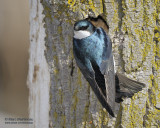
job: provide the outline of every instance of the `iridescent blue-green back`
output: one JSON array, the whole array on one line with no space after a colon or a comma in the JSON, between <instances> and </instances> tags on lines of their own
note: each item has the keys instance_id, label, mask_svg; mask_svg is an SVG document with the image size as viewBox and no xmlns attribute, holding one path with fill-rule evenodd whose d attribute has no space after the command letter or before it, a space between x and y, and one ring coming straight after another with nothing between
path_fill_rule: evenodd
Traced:
<instances>
[{"instance_id":1,"label":"iridescent blue-green back","mask_svg":"<svg viewBox=\"0 0 160 128\"><path fill-rule=\"evenodd\" d=\"M103 60L105 60L109 58L112 51L112 45L110 41L108 36L106 34L102 28L97 28L95 32L90 36L82 39L73 39L73 45L74 55L76 59L77 62L78 60L78 63L82 63L78 66L85 65L90 71L91 69L89 62L89 61L95 63L100 67Z\"/></svg>"}]
</instances>

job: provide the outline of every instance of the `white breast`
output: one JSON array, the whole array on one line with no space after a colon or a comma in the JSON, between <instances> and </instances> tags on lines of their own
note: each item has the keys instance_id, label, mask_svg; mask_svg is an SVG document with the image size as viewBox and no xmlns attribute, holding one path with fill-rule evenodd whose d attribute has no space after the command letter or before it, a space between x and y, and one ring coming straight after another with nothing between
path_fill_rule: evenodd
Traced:
<instances>
[{"instance_id":1,"label":"white breast","mask_svg":"<svg viewBox=\"0 0 160 128\"><path fill-rule=\"evenodd\" d=\"M80 31L74 31L74 38L78 39L82 39L87 37L91 35L91 33L87 31L83 30L78 30Z\"/></svg>"}]
</instances>

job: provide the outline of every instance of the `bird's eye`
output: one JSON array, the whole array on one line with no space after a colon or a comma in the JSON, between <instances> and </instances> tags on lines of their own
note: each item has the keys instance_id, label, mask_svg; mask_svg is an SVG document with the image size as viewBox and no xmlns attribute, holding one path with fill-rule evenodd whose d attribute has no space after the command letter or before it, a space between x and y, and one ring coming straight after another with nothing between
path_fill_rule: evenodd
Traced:
<instances>
[{"instance_id":1,"label":"bird's eye","mask_svg":"<svg viewBox=\"0 0 160 128\"><path fill-rule=\"evenodd\" d=\"M83 26L79 28L81 30L85 30L89 27L87 26Z\"/></svg>"}]
</instances>

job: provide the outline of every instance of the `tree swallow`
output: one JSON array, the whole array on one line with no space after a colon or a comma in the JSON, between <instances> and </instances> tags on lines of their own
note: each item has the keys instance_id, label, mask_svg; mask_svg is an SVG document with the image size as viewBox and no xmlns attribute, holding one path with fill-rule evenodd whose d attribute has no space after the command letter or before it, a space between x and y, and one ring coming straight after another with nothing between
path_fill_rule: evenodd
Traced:
<instances>
[{"instance_id":1,"label":"tree swallow","mask_svg":"<svg viewBox=\"0 0 160 128\"><path fill-rule=\"evenodd\" d=\"M76 62L79 68L83 75L90 85L95 94L102 105L108 112L113 118L115 116L114 112L115 102L119 102L123 101L122 97L129 97L133 96L136 92L140 91L145 86L144 84L130 79L119 73L116 73L114 69L114 62L112 52L112 44L109 37L102 27L96 27L101 25L95 25L96 19L93 26L93 20L84 19L86 20L81 20L75 23L74 28L73 47L73 51Z\"/></svg>"}]
</instances>

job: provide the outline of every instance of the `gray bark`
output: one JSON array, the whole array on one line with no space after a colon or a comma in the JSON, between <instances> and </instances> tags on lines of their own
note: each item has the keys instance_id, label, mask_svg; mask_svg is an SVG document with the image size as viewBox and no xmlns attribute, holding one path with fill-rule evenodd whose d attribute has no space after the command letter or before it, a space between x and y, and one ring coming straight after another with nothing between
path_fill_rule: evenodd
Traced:
<instances>
[{"instance_id":1,"label":"gray bark","mask_svg":"<svg viewBox=\"0 0 160 128\"><path fill-rule=\"evenodd\" d=\"M35 1L34 0L30 0L30 51L29 49L30 55L29 64L28 81L27 81L29 89L29 115L32 120L33 118L33 124L34 125L30 124L29 125L30 128L47 128L49 125L49 95L50 79L49 70L46 59L44 53L45 49L45 40L44 40L46 33L45 35L45 30L43 21L44 15L42 15L43 8L42 5L39 0Z\"/></svg>"},{"instance_id":2,"label":"gray bark","mask_svg":"<svg viewBox=\"0 0 160 128\"><path fill-rule=\"evenodd\" d=\"M38 69L44 68L42 69L46 71L46 74L42 76L39 73L39 78L47 78L47 83L43 83L48 87L50 81L50 110L49 114L50 118L50 123L49 127L59 128L64 127L68 128L77 127L97 127L101 128L104 127L121 127L125 128L142 127L159 127L160 123L158 118L160 114L159 110L160 98L160 72L160 59L159 26L160 18L158 1L132 1L110 0L99 0L101 1L94 0L84 1L76 0L74 1L70 0L66 1L50 0L42 0L41 3L43 7L45 34L45 42L46 50L44 53L44 48L39 51L35 59L40 60L39 54L43 56L45 52L45 58L40 61L39 65L43 65L47 60L48 68L46 64ZM117 118L110 118L107 113L102 107L88 84L80 72L75 63L73 56L72 48L73 24L78 20L86 18L89 16L95 17L102 13L109 25L109 34L113 43L113 47L114 57L116 61L116 69L120 72L124 73L128 77L146 84L146 88L134 95L134 97L130 99L125 99L123 103L121 103L119 112ZM36 41L35 48L36 48L43 37L38 36L40 40L31 42L31 44ZM34 75L33 68L29 75ZM41 91L40 85L37 84L37 88ZM36 54L31 47L31 53ZM33 29L37 27L31 26ZM41 22L42 18L38 20ZM29 59L31 63L33 60ZM40 79L38 81L41 83Z\"/></svg>"}]
</instances>

